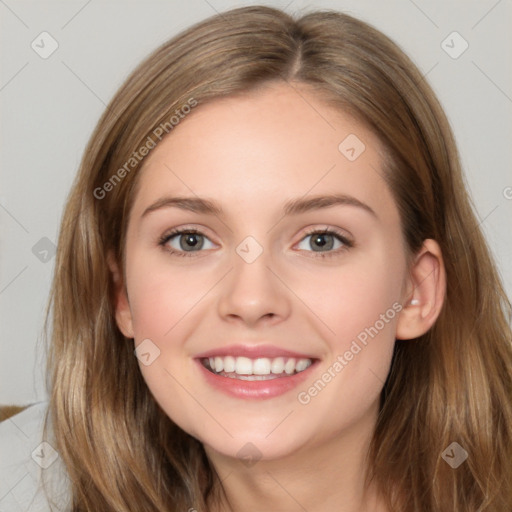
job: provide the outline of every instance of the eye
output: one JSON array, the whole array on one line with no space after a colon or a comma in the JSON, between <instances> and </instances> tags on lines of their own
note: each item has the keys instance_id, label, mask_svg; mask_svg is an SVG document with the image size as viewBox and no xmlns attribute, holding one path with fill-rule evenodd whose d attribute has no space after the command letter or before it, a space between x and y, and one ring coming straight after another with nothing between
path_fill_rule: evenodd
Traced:
<instances>
[{"instance_id":1,"label":"eye","mask_svg":"<svg viewBox=\"0 0 512 512\"><path fill-rule=\"evenodd\" d=\"M184 228L171 231L171 232L164 235L159 241L159 245L161 246L167 251L178 256L192 256L188 253L195 252L200 252L201 249L206 248L206 249L213 248L213 245L203 233L196 229L190 228ZM209 242L212 247L205 247L205 241Z\"/></svg>"},{"instance_id":2,"label":"eye","mask_svg":"<svg viewBox=\"0 0 512 512\"><path fill-rule=\"evenodd\" d=\"M318 251L314 250L309 252L326 253L319 256L323 257L328 256L333 256L350 248L353 247L353 243L345 236L335 230L329 229L319 230L321 229L314 229L309 231L299 244L299 249L310 251L305 245L314 248L318 248ZM309 244L306 241L307 238L311 238Z\"/></svg>"},{"instance_id":3,"label":"eye","mask_svg":"<svg viewBox=\"0 0 512 512\"><path fill-rule=\"evenodd\" d=\"M174 230L164 235L159 239L158 244L173 255L186 257L191 255L195 252L201 252L201 249L208 249L213 248L213 244L203 233L196 229L192 228L184 228ZM348 238L336 230L328 229L312 229L306 235L299 244L299 249L309 252L320 253L320 257L334 256L350 248L354 245ZM308 245L311 247L320 249L310 251L304 244ZM311 239L309 245L305 240L310 237ZM210 245L210 247L205 247L205 243Z\"/></svg>"}]
</instances>

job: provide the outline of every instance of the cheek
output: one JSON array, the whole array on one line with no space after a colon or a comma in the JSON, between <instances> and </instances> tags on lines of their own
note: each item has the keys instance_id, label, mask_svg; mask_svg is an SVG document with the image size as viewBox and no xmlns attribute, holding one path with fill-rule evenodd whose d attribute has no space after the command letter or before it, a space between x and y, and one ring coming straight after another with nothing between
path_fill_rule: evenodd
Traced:
<instances>
[{"instance_id":1,"label":"cheek","mask_svg":"<svg viewBox=\"0 0 512 512\"><path fill-rule=\"evenodd\" d=\"M136 340L143 338L153 338L161 340L170 336L173 330L200 301L210 287L202 274L183 267L167 265L161 261L157 262L146 261L141 257L134 257L132 261L132 269L129 280L129 286L130 302L133 319L133 324ZM127 264L127 272L130 270Z\"/></svg>"},{"instance_id":2,"label":"cheek","mask_svg":"<svg viewBox=\"0 0 512 512\"><path fill-rule=\"evenodd\" d=\"M405 265L405 258L401 255L393 252L387 253L377 250L353 259L349 264L316 273L315 278L308 281L303 281L298 296L307 297L307 305L325 326L326 338L332 341L331 351L346 350L352 340L359 336L364 339L364 333L376 324L379 338L394 339L394 331L397 315Z\"/></svg>"},{"instance_id":3,"label":"cheek","mask_svg":"<svg viewBox=\"0 0 512 512\"><path fill-rule=\"evenodd\" d=\"M203 274L168 265L161 261L152 261L135 252L127 263L127 270L131 308L136 347L148 338L154 345L147 345L152 358L149 365L140 360L139 367L142 375L153 396L172 420L188 432L195 432L197 411L191 403L190 396L186 390L194 389L193 376L196 372L193 361L186 355L185 344L197 322L194 316L201 306L201 300L213 283L208 283Z\"/></svg>"},{"instance_id":4,"label":"cheek","mask_svg":"<svg viewBox=\"0 0 512 512\"><path fill-rule=\"evenodd\" d=\"M319 273L314 282L304 286L300 293L309 298L308 304L324 326L327 356L323 362L323 373L318 381L308 383L299 399L300 404L311 403L313 408L331 408L333 401L339 404L332 413L337 423L342 423L370 407L378 398L389 371L395 340L396 324L401 307L399 300L405 267L405 258L401 253L379 249L352 260L350 265L331 270L323 276Z\"/></svg>"}]
</instances>

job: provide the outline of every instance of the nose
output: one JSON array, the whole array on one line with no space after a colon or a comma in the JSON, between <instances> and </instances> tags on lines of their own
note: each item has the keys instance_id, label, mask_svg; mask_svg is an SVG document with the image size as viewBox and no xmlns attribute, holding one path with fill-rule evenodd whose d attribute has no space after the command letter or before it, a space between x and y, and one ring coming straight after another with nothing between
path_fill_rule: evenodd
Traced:
<instances>
[{"instance_id":1,"label":"nose","mask_svg":"<svg viewBox=\"0 0 512 512\"><path fill-rule=\"evenodd\" d=\"M291 306L290 297L291 293L271 265L266 250L254 261L249 263L236 253L233 257L233 267L221 284L221 291L218 303L218 312L223 320L233 323L243 323L248 326L253 327L260 323L278 323L289 317Z\"/></svg>"}]
</instances>

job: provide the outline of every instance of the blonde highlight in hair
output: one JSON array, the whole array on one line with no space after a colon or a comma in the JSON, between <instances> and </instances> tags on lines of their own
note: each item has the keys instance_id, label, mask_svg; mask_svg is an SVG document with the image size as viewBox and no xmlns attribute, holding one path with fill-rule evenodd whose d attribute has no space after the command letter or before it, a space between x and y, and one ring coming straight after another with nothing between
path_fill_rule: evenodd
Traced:
<instances>
[{"instance_id":1,"label":"blonde highlight in hair","mask_svg":"<svg viewBox=\"0 0 512 512\"><path fill-rule=\"evenodd\" d=\"M52 325L48 362L51 419L58 450L70 477L74 512L195 510L204 512L223 490L200 442L176 426L155 401L141 375L132 342L121 334L115 322L115 285L106 260L110 251L124 270L125 233L142 160L99 200L93 192L109 180L172 113L193 98L199 106L218 98L245 93L276 81L308 85L334 109L354 115L379 137L387 151L384 160L385 176L400 212L403 234L410 254L417 252L426 238L434 238L442 249L447 278L447 296L438 320L428 333L414 340L396 342L391 369L382 394L380 413L368 457L368 481L376 482L393 512L505 511L512 501L512 355L510 325L511 309L467 194L452 130L435 95L415 65L392 41L368 24L336 11L315 11L297 19L275 8L255 6L228 11L199 23L165 43L136 68L111 101L89 141L62 218L50 304ZM442 451L455 440L470 454L466 462L454 470L441 459Z\"/></svg>"}]
</instances>

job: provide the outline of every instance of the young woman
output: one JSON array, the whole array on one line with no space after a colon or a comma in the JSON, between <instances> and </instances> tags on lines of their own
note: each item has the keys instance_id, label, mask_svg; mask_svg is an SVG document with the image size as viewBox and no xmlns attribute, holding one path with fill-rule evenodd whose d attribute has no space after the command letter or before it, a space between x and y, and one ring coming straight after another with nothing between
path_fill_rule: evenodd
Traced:
<instances>
[{"instance_id":1,"label":"young woman","mask_svg":"<svg viewBox=\"0 0 512 512\"><path fill-rule=\"evenodd\" d=\"M164 44L134 71L108 106L87 148L63 216L52 296L52 326L49 366L51 396L45 437L60 457L69 480L69 511L267 511L420 512L506 511L512 503L512 364L510 307L468 198L451 129L442 109L422 74L394 43L366 23L333 11L313 12L296 19L274 8L253 6L225 12L196 25Z\"/></svg>"}]
</instances>

